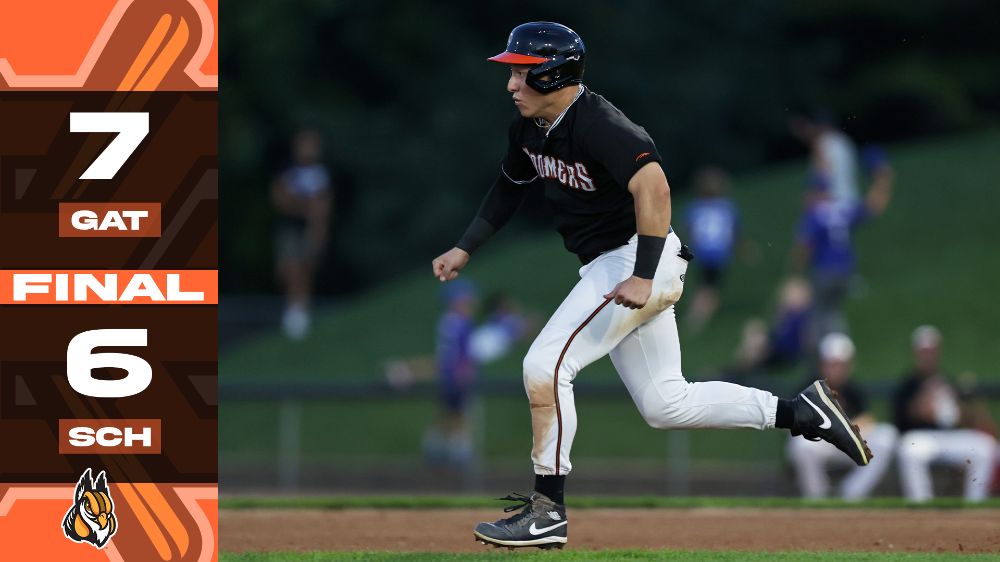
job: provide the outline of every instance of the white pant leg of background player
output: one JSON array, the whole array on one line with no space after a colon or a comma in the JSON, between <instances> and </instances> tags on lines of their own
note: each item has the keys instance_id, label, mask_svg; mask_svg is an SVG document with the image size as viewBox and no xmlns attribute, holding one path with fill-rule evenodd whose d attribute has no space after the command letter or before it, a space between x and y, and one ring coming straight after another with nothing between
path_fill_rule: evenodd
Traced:
<instances>
[{"instance_id":1,"label":"white pant leg of background player","mask_svg":"<svg viewBox=\"0 0 1000 562\"><path fill-rule=\"evenodd\" d=\"M862 434L872 452L873 456L868 465L860 467L855 466L845 478L841 484L842 497L846 500L860 500L869 497L874 489L881 480L891 464L897 444L899 434L895 426L885 423L878 423L873 426L864 428ZM838 457L850 461L844 455Z\"/></svg>"},{"instance_id":2,"label":"white pant leg of background player","mask_svg":"<svg viewBox=\"0 0 1000 562\"><path fill-rule=\"evenodd\" d=\"M657 427L766 427L773 424L777 399L768 393L724 383L687 384L680 373L680 351L671 305L679 298L682 286L679 276L686 268L686 263L676 256L681 243L672 233L668 239L656 276L650 301L644 309L636 311L610 304L593 314L604 300L603 295L631 274L635 258L635 237L628 245L603 255L581 269L581 279L554 314L533 343L524 361L524 380L531 406L534 441L532 455L536 474L556 474L567 474L571 469L569 457L577 422L573 396L572 382L579 370L613 350L651 318L665 329L664 335L654 336L653 331L633 338L636 348L634 353L629 345L615 351L612 358L630 391L644 416L656 420ZM745 402L747 393L755 396L757 405L747 412L738 408L730 412L733 402ZM558 415L552 389L558 363ZM642 346L656 351L655 358L642 352ZM658 406L655 398L664 399Z\"/></svg>"},{"instance_id":3,"label":"white pant leg of background player","mask_svg":"<svg viewBox=\"0 0 1000 562\"><path fill-rule=\"evenodd\" d=\"M838 465L838 460L843 459L844 463L854 463L834 446L826 442L814 442L801 437L791 437L788 443L787 452L788 458L794 469L800 491L803 497L811 499L819 499L828 497L830 489L829 467Z\"/></svg>"},{"instance_id":4,"label":"white pant leg of background player","mask_svg":"<svg viewBox=\"0 0 1000 562\"><path fill-rule=\"evenodd\" d=\"M925 501L934 497L930 469L932 463L939 462L966 468L964 496L967 501L982 501L988 496L996 441L990 435L974 430L914 430L901 435L898 453L900 474L905 496L912 501Z\"/></svg>"},{"instance_id":5,"label":"white pant leg of background player","mask_svg":"<svg viewBox=\"0 0 1000 562\"><path fill-rule=\"evenodd\" d=\"M788 457L794 468L799 487L804 497L816 499L828 497L830 484L828 471L834 467L851 468L840 484L841 498L850 501L860 500L869 497L884 475L891 463L898 437L898 431L890 424L881 423L863 430L863 435L875 456L867 466L859 467L830 443L810 441L800 437L793 437L789 442L787 451Z\"/></svg>"}]
</instances>

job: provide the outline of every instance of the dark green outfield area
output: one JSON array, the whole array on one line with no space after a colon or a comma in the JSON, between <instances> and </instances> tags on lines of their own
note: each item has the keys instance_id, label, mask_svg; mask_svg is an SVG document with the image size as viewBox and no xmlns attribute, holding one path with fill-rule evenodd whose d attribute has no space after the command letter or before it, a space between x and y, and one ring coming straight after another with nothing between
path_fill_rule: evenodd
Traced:
<instances>
[{"instance_id":1,"label":"dark green outfield area","mask_svg":"<svg viewBox=\"0 0 1000 562\"><path fill-rule=\"evenodd\" d=\"M478 554L462 553L447 554L441 553L356 552L320 552L224 553L220 554L220 562L266 562L393 561L414 562L437 561L491 561L529 558L534 560L585 561L628 560L669 560L699 562L795 562L799 561L818 562L850 561L855 562L942 562L956 560L997 560L997 556L985 554L978 555L940 553L786 552L782 553L651 550L617 550L545 552L531 551L512 553L505 551Z\"/></svg>"},{"instance_id":2,"label":"dark green outfield area","mask_svg":"<svg viewBox=\"0 0 1000 562\"><path fill-rule=\"evenodd\" d=\"M865 287L846 306L857 348L857 379L890 384L908 364L908 334L919 323L936 323L945 333L944 364L952 373L974 372L984 381L1000 381L1000 300L992 297L1000 280L1000 261L997 257L995 185L1000 174L1000 131L888 147L897 175L895 197L886 214L858 231L859 267ZM433 353L435 320L440 313L439 285L429 274L429 265L317 315L314 332L305 342L289 342L275 330L231 349L219 359L223 389L220 411L220 451L247 459L272 457L278 442L278 405L274 402L229 400L225 388L268 381L280 384L297 381L379 382L385 359ZM696 336L681 329L685 374L692 380L710 379L730 360L747 317L769 314L776 286L787 272L788 254L801 201L805 164L798 162L735 178L734 194L743 212L743 232L759 249L758 261L738 261L729 273L724 292L725 307L709 327ZM301 427L303 454L329 454L337 459L418 455L421 433L437 412L434 398L400 396L392 400L359 398L305 402ZM564 251L555 233L528 238L501 234L474 257L465 273L487 293L500 288L543 318L555 308L576 280L578 261ZM609 385L605 396L578 397L580 426L574 451L579 457L664 457L664 434L648 429L636 412L607 359L585 368L576 381ZM527 456L530 419L521 395L484 399L486 459ZM780 463L784 438L777 432L704 432L691 439L693 457L721 462L750 455ZM485 379L519 385L522 348L485 369ZM794 370L774 378L775 385L792 386L806 374ZM693 271L688 297L698 277ZM683 316L686 304L682 299L677 310Z\"/></svg>"}]
</instances>

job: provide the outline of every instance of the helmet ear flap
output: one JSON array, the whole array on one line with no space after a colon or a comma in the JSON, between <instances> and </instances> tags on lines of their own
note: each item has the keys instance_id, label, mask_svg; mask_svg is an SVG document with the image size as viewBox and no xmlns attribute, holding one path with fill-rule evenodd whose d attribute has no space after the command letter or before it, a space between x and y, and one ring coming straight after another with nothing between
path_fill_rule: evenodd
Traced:
<instances>
[{"instance_id":1,"label":"helmet ear flap","mask_svg":"<svg viewBox=\"0 0 1000 562\"><path fill-rule=\"evenodd\" d=\"M526 82L532 88L544 94L549 93L571 84L582 82L583 66L582 56L576 55L569 57L562 55L556 55L549 60L536 66L529 70Z\"/></svg>"}]
</instances>

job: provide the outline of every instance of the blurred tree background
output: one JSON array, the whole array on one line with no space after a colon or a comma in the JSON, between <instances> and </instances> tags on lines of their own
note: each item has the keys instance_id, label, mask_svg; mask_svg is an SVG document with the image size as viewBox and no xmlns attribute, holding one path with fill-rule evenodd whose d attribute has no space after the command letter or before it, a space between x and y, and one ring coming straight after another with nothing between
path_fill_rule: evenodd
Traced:
<instances>
[{"instance_id":1,"label":"blurred tree background","mask_svg":"<svg viewBox=\"0 0 1000 562\"><path fill-rule=\"evenodd\" d=\"M525 20L561 21L581 34L588 49L586 82L649 131L660 148L674 192L682 192L692 170L711 162L739 172L807 152L787 135L788 114L828 108L840 117L840 125L860 142L890 142L996 126L1000 120L1000 46L996 34L1000 3L984 1L738 1L664 2L635 0L618 2L457 2L299 0L275 2L255 1L226 5L221 21L222 171L222 291L230 293L275 292L271 252L274 218L267 191L272 180L289 162L289 137L299 126L317 127L325 136L325 161L334 173L337 198L330 246L319 273L318 292L335 295L364 290L401 272L424 265L457 240L497 172L513 107L504 89L508 69L484 60L502 49L510 29ZM531 200L509 229L544 228L546 215L542 201Z\"/></svg>"}]
</instances>

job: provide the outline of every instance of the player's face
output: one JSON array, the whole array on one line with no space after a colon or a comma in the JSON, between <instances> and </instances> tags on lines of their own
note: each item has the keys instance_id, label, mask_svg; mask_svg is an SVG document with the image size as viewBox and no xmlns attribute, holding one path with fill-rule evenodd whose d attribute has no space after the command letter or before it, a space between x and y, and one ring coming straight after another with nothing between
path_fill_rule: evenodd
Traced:
<instances>
[{"instance_id":1,"label":"player's face","mask_svg":"<svg viewBox=\"0 0 1000 562\"><path fill-rule=\"evenodd\" d=\"M827 381L829 385L836 388L843 384L850 375L851 361L847 360L840 360L828 359L822 361L820 367L821 373Z\"/></svg>"},{"instance_id":2,"label":"player's face","mask_svg":"<svg viewBox=\"0 0 1000 562\"><path fill-rule=\"evenodd\" d=\"M528 118L539 117L547 103L544 95L527 85L526 81L527 73L532 67L528 65L511 65L511 75L507 85L507 91L511 93L515 104L522 116Z\"/></svg>"},{"instance_id":3,"label":"player's face","mask_svg":"<svg viewBox=\"0 0 1000 562\"><path fill-rule=\"evenodd\" d=\"M926 373L931 374L937 371L940 354L940 348L935 345L929 345L927 346L922 346L914 350L914 356L918 369Z\"/></svg>"}]
</instances>

